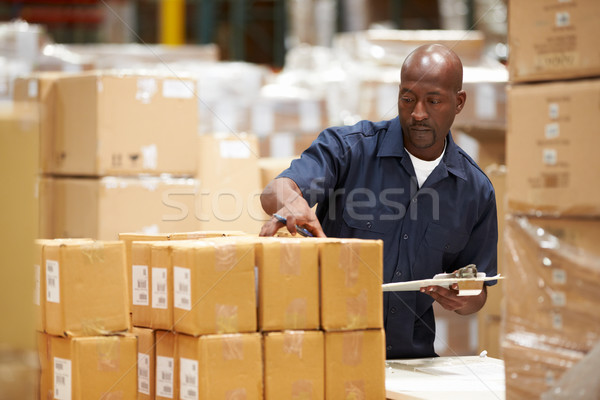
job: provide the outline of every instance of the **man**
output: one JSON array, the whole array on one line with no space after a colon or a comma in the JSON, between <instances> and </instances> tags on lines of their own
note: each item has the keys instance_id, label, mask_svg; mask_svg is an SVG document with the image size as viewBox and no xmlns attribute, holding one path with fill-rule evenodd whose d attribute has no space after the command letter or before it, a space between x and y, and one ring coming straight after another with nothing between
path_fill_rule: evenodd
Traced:
<instances>
[{"instance_id":1,"label":"man","mask_svg":"<svg viewBox=\"0 0 600 400\"><path fill-rule=\"evenodd\" d=\"M268 214L278 213L287 218L287 228L292 233L296 232L296 223L318 236L348 237L384 240L384 283L431 278L437 273L450 272L472 263L489 276L496 273L497 220L494 190L489 180L472 159L454 143L450 130L455 117L462 109L467 98L462 88L462 63L454 52L441 45L426 45L418 48L407 57L401 69L398 106L399 116L393 120L378 122L362 121L353 126L326 129L296 161L266 187L261 197L262 206ZM461 314L475 313L486 303L487 288L477 296L457 296L457 290L433 286L419 292L393 292L384 294L384 321L388 359L434 356L435 325L432 304L435 299L445 308ZM273 235L283 224L273 218L262 227L261 235ZM316 214L310 208L318 203Z\"/></svg>"}]
</instances>

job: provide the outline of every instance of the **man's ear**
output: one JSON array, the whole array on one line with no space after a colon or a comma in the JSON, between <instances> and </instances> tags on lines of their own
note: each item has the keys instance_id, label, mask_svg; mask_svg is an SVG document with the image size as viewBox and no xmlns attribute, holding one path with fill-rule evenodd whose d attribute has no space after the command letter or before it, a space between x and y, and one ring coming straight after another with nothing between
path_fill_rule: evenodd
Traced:
<instances>
[{"instance_id":1,"label":"man's ear","mask_svg":"<svg viewBox=\"0 0 600 400\"><path fill-rule=\"evenodd\" d=\"M459 114L462 110L465 104L466 100L466 92L463 90L461 90L457 92L456 97L457 101L456 106L456 114Z\"/></svg>"}]
</instances>

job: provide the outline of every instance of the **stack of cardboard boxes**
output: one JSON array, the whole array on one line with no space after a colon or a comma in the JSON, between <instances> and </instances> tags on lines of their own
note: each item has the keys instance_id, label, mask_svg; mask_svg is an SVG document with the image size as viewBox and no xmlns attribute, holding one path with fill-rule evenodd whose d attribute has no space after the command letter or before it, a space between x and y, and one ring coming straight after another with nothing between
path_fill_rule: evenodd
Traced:
<instances>
[{"instance_id":1,"label":"stack of cardboard boxes","mask_svg":"<svg viewBox=\"0 0 600 400\"><path fill-rule=\"evenodd\" d=\"M600 193L592 182L599 165L595 150L598 145L598 100L600 96L600 56L594 41L600 10L600 3L592 1L535 1L512 3L509 8L510 77L513 84L508 91L507 182L507 206L511 215L506 224L506 274L505 317L503 349L506 366L507 399L531 399L549 391L563 373L584 357L600 339L598 311L600 304L597 288L600 271L600 259L596 243L600 234Z\"/></svg>"},{"instance_id":2,"label":"stack of cardboard boxes","mask_svg":"<svg viewBox=\"0 0 600 400\"><path fill-rule=\"evenodd\" d=\"M94 72L73 74L47 73L17 80L15 84L15 102L40 109L40 238L91 237L97 239L114 240L119 232L134 231L151 233L165 231L191 231L201 229L238 229L257 231L264 217L259 205L258 143L252 135L198 135L198 102L195 79L191 76L122 72Z\"/></svg>"},{"instance_id":3,"label":"stack of cardboard boxes","mask_svg":"<svg viewBox=\"0 0 600 400\"><path fill-rule=\"evenodd\" d=\"M131 303L134 331L139 337L138 390L140 398L191 399L213 396L254 399L355 397L381 399L385 398L384 375L385 358L381 306L382 242L376 241L289 238L225 237L190 241L179 235L163 238L123 235L131 244Z\"/></svg>"},{"instance_id":4,"label":"stack of cardboard boxes","mask_svg":"<svg viewBox=\"0 0 600 400\"><path fill-rule=\"evenodd\" d=\"M129 325L129 308L126 291L126 270L125 247L123 242L103 242L86 239L68 240L39 240L36 244L36 268L40 277L36 290L36 327L38 331L38 349L41 369L40 386L40 399L129 398L136 398L136 384L137 338L127 332Z\"/></svg>"}]
</instances>

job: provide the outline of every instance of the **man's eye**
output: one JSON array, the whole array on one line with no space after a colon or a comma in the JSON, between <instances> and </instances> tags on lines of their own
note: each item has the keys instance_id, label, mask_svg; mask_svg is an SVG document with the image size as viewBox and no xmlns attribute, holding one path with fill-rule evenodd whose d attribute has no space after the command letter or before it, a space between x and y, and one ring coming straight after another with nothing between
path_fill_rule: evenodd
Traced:
<instances>
[{"instance_id":1,"label":"man's eye","mask_svg":"<svg viewBox=\"0 0 600 400\"><path fill-rule=\"evenodd\" d=\"M430 100L430 103L433 104L440 104L441 102L441 101L437 99L434 99Z\"/></svg>"},{"instance_id":2,"label":"man's eye","mask_svg":"<svg viewBox=\"0 0 600 400\"><path fill-rule=\"evenodd\" d=\"M403 97L401 98L403 102L408 103L412 102L413 100L413 99L405 97Z\"/></svg>"}]
</instances>

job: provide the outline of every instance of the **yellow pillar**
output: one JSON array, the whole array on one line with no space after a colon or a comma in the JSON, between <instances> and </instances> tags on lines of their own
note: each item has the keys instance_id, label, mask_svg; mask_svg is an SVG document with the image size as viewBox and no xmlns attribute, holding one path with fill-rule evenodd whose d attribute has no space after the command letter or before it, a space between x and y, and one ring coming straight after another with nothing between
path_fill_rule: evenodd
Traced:
<instances>
[{"instance_id":1,"label":"yellow pillar","mask_svg":"<svg viewBox=\"0 0 600 400\"><path fill-rule=\"evenodd\" d=\"M160 43L170 45L180 45L185 43L185 0L160 0L159 18L160 20Z\"/></svg>"}]
</instances>

